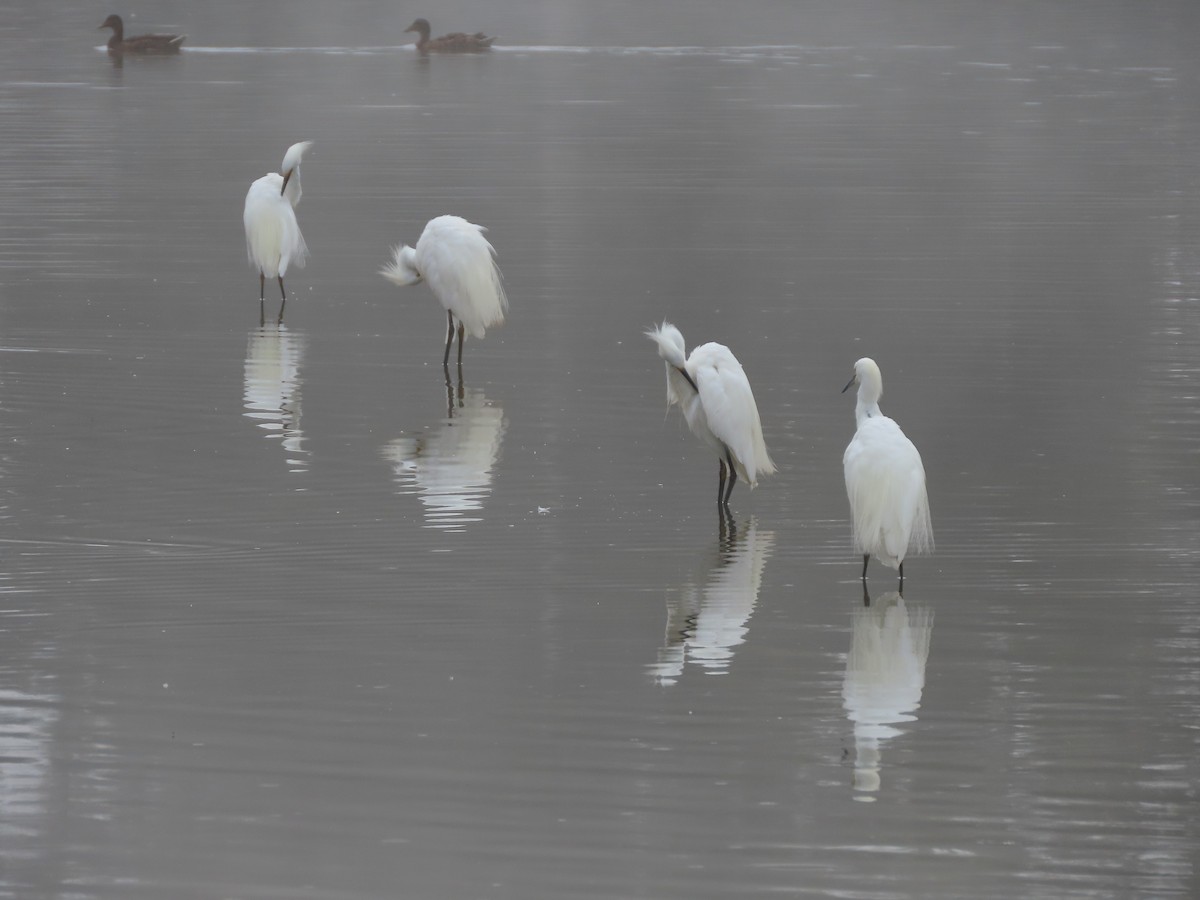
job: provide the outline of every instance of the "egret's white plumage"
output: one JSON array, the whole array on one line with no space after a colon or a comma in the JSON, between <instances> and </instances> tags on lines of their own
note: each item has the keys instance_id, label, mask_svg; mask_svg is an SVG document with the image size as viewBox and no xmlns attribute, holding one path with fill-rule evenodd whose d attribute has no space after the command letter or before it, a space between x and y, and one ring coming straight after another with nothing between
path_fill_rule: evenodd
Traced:
<instances>
[{"instance_id":1,"label":"egret's white plumage","mask_svg":"<svg viewBox=\"0 0 1200 900\"><path fill-rule=\"evenodd\" d=\"M739 476L754 489L759 475L768 475L776 471L764 442L760 418L749 381L734 354L725 345L708 343L696 348L686 357L684 337L675 326L665 321L645 334L655 342L666 365L668 403L679 405L692 433L714 452L720 460L718 502L724 508ZM728 490L724 490L728 471Z\"/></svg>"},{"instance_id":2,"label":"egret's white plumage","mask_svg":"<svg viewBox=\"0 0 1200 900\"><path fill-rule=\"evenodd\" d=\"M294 211L302 196L300 165L303 155L312 145L311 140L292 145L285 154L280 173L268 173L251 184L246 196L243 217L249 262L260 272L260 316L261 320L266 277L278 278L282 300L279 317L281 322L286 299L283 279L290 265L304 267L308 250Z\"/></svg>"},{"instance_id":3,"label":"egret's white plumage","mask_svg":"<svg viewBox=\"0 0 1200 900\"><path fill-rule=\"evenodd\" d=\"M882 376L878 366L871 358L862 358L855 363L854 376L842 391L858 384L856 411L857 429L843 456L844 474L852 518L854 546L864 557L863 576L864 580L870 555L885 565L898 570L903 579L903 562L907 555L924 555L932 552L934 544L927 494L925 474L920 454L895 421L883 415L878 404L882 391Z\"/></svg>"},{"instance_id":4,"label":"egret's white plumage","mask_svg":"<svg viewBox=\"0 0 1200 900\"><path fill-rule=\"evenodd\" d=\"M404 244L394 248L392 262L382 268L379 273L393 283L403 286L426 281L447 313L448 331L443 363L447 363L457 321L458 340L458 363L462 361L464 330L478 340L485 336L487 328L503 324L508 302L502 284L500 271L495 261L495 250L483 234L487 229L457 216L443 215L430 220L426 225L414 248Z\"/></svg>"}]
</instances>

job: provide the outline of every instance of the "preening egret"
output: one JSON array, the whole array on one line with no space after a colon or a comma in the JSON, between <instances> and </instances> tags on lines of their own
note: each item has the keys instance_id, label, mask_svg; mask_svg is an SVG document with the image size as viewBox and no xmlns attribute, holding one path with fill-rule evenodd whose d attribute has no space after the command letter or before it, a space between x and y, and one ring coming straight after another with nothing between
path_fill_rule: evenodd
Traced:
<instances>
[{"instance_id":1,"label":"preening egret","mask_svg":"<svg viewBox=\"0 0 1200 900\"><path fill-rule=\"evenodd\" d=\"M107 44L107 49L111 53L161 54L177 54L186 36L179 34L146 34L125 38L123 22L119 15L111 14L96 30L108 28L113 32Z\"/></svg>"},{"instance_id":2,"label":"preening egret","mask_svg":"<svg viewBox=\"0 0 1200 900\"><path fill-rule=\"evenodd\" d=\"M282 324L286 295L283 280L289 265L304 266L308 251L294 211L302 196L300 165L303 155L313 145L310 140L291 145L284 156L280 173L270 173L254 181L247 192L243 216L249 261L260 272L260 324L263 320L263 308L266 276L278 279L282 300L278 320Z\"/></svg>"},{"instance_id":3,"label":"preening egret","mask_svg":"<svg viewBox=\"0 0 1200 900\"><path fill-rule=\"evenodd\" d=\"M728 501L739 474L753 489L759 475L770 475L776 469L768 454L763 437L759 414L749 382L739 362L727 347L716 343L708 343L696 348L685 358L685 339L676 327L665 321L645 334L657 343L660 355L666 362L668 404L679 404L691 432L719 457L718 506L723 510L728 509Z\"/></svg>"},{"instance_id":4,"label":"preening egret","mask_svg":"<svg viewBox=\"0 0 1200 900\"><path fill-rule=\"evenodd\" d=\"M380 274L397 285L409 285L427 281L436 298L447 312L448 326L443 365L447 365L457 323L458 345L458 364L462 362L464 331L476 338L484 338L487 328L503 324L507 303L493 247L483 235L485 228L457 216L443 215L428 221L414 249L405 244L394 248L394 260L380 270Z\"/></svg>"},{"instance_id":5,"label":"preening egret","mask_svg":"<svg viewBox=\"0 0 1200 900\"><path fill-rule=\"evenodd\" d=\"M490 37L481 32L470 34L454 32L430 40L431 26L425 18L418 18L404 31L418 33L416 48L423 56L432 52L443 53L475 53L489 50L496 37Z\"/></svg>"},{"instance_id":6,"label":"preening egret","mask_svg":"<svg viewBox=\"0 0 1200 900\"><path fill-rule=\"evenodd\" d=\"M857 384L856 433L846 449L843 460L846 486L851 509L854 546L864 556L862 577L865 582L869 558L873 555L884 565L898 570L903 582L903 562L906 556L932 553L934 543L926 487L926 479L920 454L895 421L883 415L878 404L882 391L882 376L878 366L871 358L861 358L855 364L853 377L842 392Z\"/></svg>"}]
</instances>

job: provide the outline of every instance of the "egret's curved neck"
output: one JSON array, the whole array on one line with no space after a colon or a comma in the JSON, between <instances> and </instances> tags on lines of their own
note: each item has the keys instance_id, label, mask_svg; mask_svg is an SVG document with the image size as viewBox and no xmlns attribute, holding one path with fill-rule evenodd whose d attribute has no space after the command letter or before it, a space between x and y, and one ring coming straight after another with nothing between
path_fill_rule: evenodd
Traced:
<instances>
[{"instance_id":1,"label":"egret's curved neck","mask_svg":"<svg viewBox=\"0 0 1200 900\"><path fill-rule=\"evenodd\" d=\"M861 426L866 419L879 417L883 415L879 406L879 400L882 394L882 386L880 382L869 376L859 384L855 413L857 426Z\"/></svg>"},{"instance_id":2,"label":"egret's curved neck","mask_svg":"<svg viewBox=\"0 0 1200 900\"><path fill-rule=\"evenodd\" d=\"M864 403L860 396L855 412L857 425L861 426L866 419L881 417L883 415L877 402L875 403Z\"/></svg>"},{"instance_id":3,"label":"egret's curved neck","mask_svg":"<svg viewBox=\"0 0 1200 900\"><path fill-rule=\"evenodd\" d=\"M292 207L295 207L299 202L302 196L300 169L299 163L293 169L283 189L283 196L288 200Z\"/></svg>"},{"instance_id":4,"label":"egret's curved neck","mask_svg":"<svg viewBox=\"0 0 1200 900\"><path fill-rule=\"evenodd\" d=\"M404 286L419 283L423 278L416 265L416 254L413 248L403 245L395 249L393 261L381 270L384 277L396 284Z\"/></svg>"}]
</instances>

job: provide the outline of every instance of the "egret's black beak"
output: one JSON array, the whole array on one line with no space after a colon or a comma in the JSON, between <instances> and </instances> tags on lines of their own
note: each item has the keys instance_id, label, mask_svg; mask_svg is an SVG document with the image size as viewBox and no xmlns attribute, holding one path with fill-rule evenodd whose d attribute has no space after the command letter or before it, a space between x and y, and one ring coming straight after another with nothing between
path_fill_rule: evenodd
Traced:
<instances>
[{"instance_id":1,"label":"egret's black beak","mask_svg":"<svg viewBox=\"0 0 1200 900\"><path fill-rule=\"evenodd\" d=\"M291 177L294 169L284 174L282 187L281 188L281 197L286 190L287 184Z\"/></svg>"},{"instance_id":2,"label":"egret's black beak","mask_svg":"<svg viewBox=\"0 0 1200 900\"><path fill-rule=\"evenodd\" d=\"M857 375L853 376L840 393L845 393L850 387L854 385L857 379Z\"/></svg>"},{"instance_id":3,"label":"egret's black beak","mask_svg":"<svg viewBox=\"0 0 1200 900\"><path fill-rule=\"evenodd\" d=\"M698 387L684 368L676 367L680 373L697 394L699 393Z\"/></svg>"}]
</instances>

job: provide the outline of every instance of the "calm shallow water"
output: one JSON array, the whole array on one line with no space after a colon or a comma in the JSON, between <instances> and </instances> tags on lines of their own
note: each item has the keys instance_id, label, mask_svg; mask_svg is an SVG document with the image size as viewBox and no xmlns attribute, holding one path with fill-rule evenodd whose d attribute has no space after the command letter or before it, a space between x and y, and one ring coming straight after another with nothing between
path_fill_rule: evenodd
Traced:
<instances>
[{"instance_id":1,"label":"calm shallow water","mask_svg":"<svg viewBox=\"0 0 1200 900\"><path fill-rule=\"evenodd\" d=\"M188 53L115 67L98 51L93 8L19 12L10 27L27 38L0 62L0 182L0 897L683 898L785 895L948 898L1194 896L1199 889L1200 647L1197 360L1200 356L1200 110L1186 4L1124 15L1076 3L1023 11L929 3L906 17L873 3L816 5L803 16L764 2L741 14L613 6L507 19L489 6L446 8L434 29L479 28L512 36L490 57L423 60L400 45L410 14L367 3L342 16L308 3L277 24L270 8L167 6L139 26L189 31ZM881 362L885 407L920 446L929 476L938 554L911 561L902 598L889 572L872 565L867 606L851 549L839 457L853 430L853 398L837 394L862 354ZM642 330L666 317L690 340L727 342L748 368L779 474L733 496L737 527L722 533L711 505L716 465L665 406L661 364ZM439 366L444 317L425 287L398 291L375 274L391 247L445 211L489 225L512 304L509 324L468 347L462 377ZM239 220L245 189L299 139L314 139L299 215L313 258L290 275L286 326L260 326Z\"/></svg>"}]
</instances>

